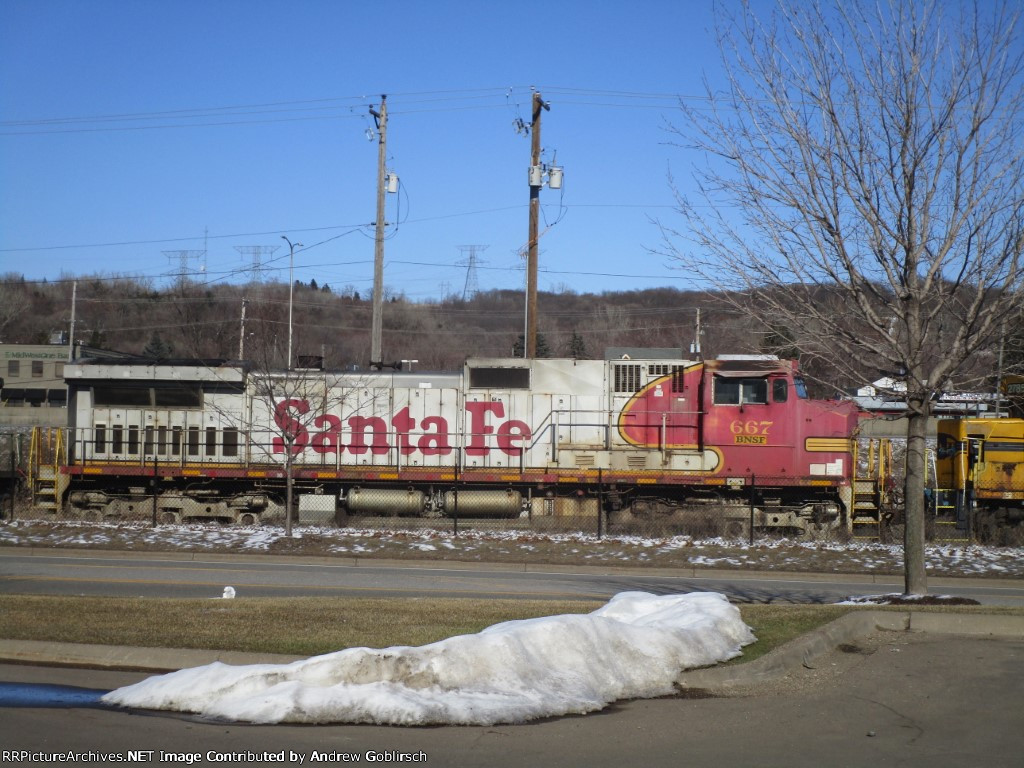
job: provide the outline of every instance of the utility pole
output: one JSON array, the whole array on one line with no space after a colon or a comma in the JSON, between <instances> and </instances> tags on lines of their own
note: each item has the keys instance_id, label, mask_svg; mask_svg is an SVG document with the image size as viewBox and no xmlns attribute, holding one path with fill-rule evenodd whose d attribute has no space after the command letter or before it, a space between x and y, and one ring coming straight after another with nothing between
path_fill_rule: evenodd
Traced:
<instances>
[{"instance_id":1,"label":"utility pole","mask_svg":"<svg viewBox=\"0 0 1024 768\"><path fill-rule=\"evenodd\" d=\"M290 253L289 260L289 282L288 327L287 368L289 372L292 370L292 352L293 330L294 267L294 251L296 247L303 248L303 243L293 243L286 236L282 235L281 238L286 240L289 246Z\"/></svg>"},{"instance_id":2,"label":"utility pole","mask_svg":"<svg viewBox=\"0 0 1024 768\"><path fill-rule=\"evenodd\" d=\"M535 91L532 101L531 144L531 165L529 171L530 198L529 203L529 229L527 263L526 337L524 341L525 357L530 360L536 357L537 317L537 279L538 257L539 198L540 190L543 185L543 170L541 166L541 111L550 109L549 105L542 100L540 93Z\"/></svg>"},{"instance_id":3,"label":"utility pole","mask_svg":"<svg viewBox=\"0 0 1024 768\"><path fill-rule=\"evenodd\" d=\"M240 333L238 353L238 360L244 360L245 318L246 320L246 313L247 299L243 297L241 311Z\"/></svg>"},{"instance_id":4,"label":"utility pole","mask_svg":"<svg viewBox=\"0 0 1024 768\"><path fill-rule=\"evenodd\" d=\"M68 361L73 363L74 357L75 332L76 316L77 285L77 281L73 281L72 303L71 308L70 327L69 342Z\"/></svg>"},{"instance_id":5,"label":"utility pole","mask_svg":"<svg viewBox=\"0 0 1024 768\"><path fill-rule=\"evenodd\" d=\"M370 366L379 370L382 368L382 314L383 292L383 249L385 229L386 165L386 145L387 123L386 95L382 95L379 113L371 108L370 113L376 119L379 139L375 242L371 343L371 355Z\"/></svg>"},{"instance_id":6,"label":"utility pole","mask_svg":"<svg viewBox=\"0 0 1024 768\"><path fill-rule=\"evenodd\" d=\"M696 355L699 359L702 355L702 350L701 345L703 332L701 318L701 309L699 306L696 310L696 317L694 333L694 339L690 347L690 353Z\"/></svg>"}]
</instances>

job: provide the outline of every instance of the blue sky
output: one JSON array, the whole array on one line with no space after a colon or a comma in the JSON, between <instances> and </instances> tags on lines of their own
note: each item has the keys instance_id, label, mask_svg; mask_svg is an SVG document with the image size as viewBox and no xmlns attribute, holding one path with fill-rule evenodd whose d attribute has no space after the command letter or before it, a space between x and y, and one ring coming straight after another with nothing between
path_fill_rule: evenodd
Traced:
<instances>
[{"instance_id":1,"label":"blue sky","mask_svg":"<svg viewBox=\"0 0 1024 768\"><path fill-rule=\"evenodd\" d=\"M693 287L686 275L649 250L660 243L655 218L675 222L668 172L685 182L692 160L665 129L665 120L678 120L678 97L699 97L704 72L714 82L719 68L711 0L456 2L277 0L4 0L0 5L0 270L35 279L98 273L141 275L163 284L185 254L192 269L205 268L204 281L246 280L254 246L261 246L264 279L287 279L288 251L281 234L306 245L295 254L295 278L369 293L372 284L377 150L368 109L389 94L388 167L401 178L401 192L388 196L388 235L384 284L418 301L464 291L468 245L477 246L479 289L523 287L520 251L527 239L529 139L514 130L517 118L529 122L532 86L551 104L541 121L545 161L564 167L563 190L544 189L539 288L585 292L665 286Z\"/></svg>"}]
</instances>

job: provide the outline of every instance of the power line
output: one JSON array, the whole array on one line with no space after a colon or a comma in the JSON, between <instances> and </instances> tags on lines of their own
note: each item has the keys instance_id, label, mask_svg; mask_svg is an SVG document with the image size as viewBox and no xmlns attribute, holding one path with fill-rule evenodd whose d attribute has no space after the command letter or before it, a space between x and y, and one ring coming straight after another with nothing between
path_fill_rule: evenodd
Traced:
<instances>
[{"instance_id":1,"label":"power line","mask_svg":"<svg viewBox=\"0 0 1024 768\"><path fill-rule=\"evenodd\" d=\"M362 119L361 109L371 102L365 95L315 99L201 107L140 112L103 114L0 121L0 135L39 135L46 134L152 130L178 128L213 127L321 120ZM530 93L534 88L527 86L481 88L483 89L415 92L392 94L393 104L392 115L487 109L508 109L508 97L514 93ZM559 101L560 106L589 106L643 109L671 109L686 103L710 101L707 96L557 87L549 87L548 92L566 98ZM495 99L494 103L453 106L453 102L488 99ZM328 111L339 110L338 114L307 115L303 113ZM261 115L269 116L259 119L234 119ZM149 125L137 125L144 121L164 121ZM419 108L403 108L403 104L413 107L417 105L432 105ZM583 98L604 100L582 102Z\"/></svg>"}]
</instances>

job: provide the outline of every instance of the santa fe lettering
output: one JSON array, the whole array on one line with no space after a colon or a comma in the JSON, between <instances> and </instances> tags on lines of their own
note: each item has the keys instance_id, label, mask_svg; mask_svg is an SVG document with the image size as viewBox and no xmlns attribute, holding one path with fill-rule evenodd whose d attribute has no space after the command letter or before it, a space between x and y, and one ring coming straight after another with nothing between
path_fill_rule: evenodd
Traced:
<instances>
[{"instance_id":1,"label":"santa fe lettering","mask_svg":"<svg viewBox=\"0 0 1024 768\"><path fill-rule=\"evenodd\" d=\"M293 455L301 454L307 447L320 454L349 452L354 455L373 454L378 455L387 454L395 446L405 456L417 452L426 455L450 455L453 450L448 420L440 416L426 416L418 424L407 406L395 413L388 422L384 417L355 415L348 418L349 443L342 443L342 419L332 414L322 414L312 419L312 425L320 430L312 434L300 418L311 411L308 399L283 399L274 406L274 422L284 435L273 438L272 445L274 454L285 453L290 442ZM466 455L483 456L492 452L491 435L498 449L509 456L518 456L523 452L522 444L532 438L532 430L524 421L511 419L498 422L506 415L503 402L466 402L465 407L468 417L468 441L465 447ZM397 437L397 447L387 441L390 433ZM413 434L418 425L420 434Z\"/></svg>"}]
</instances>

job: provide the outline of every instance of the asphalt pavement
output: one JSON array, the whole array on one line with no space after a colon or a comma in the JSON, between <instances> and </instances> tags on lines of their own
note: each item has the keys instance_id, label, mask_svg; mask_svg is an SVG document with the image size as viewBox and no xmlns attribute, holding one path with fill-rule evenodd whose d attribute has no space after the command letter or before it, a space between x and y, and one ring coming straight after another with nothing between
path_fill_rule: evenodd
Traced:
<instances>
[{"instance_id":1,"label":"asphalt pavement","mask_svg":"<svg viewBox=\"0 0 1024 768\"><path fill-rule=\"evenodd\" d=\"M134 760L153 766L182 761L201 766L243 761L294 765L315 763L374 762L384 765L416 761L442 766L585 766L599 768L641 763L647 768L662 766L848 766L1017 767L1024 750L1024 615L859 610L787 644L756 661L682 672L675 697L619 702L598 713L501 726L409 728L364 725L306 726L258 726L202 720L190 715L42 704L3 707L0 716L0 761L26 765L73 760L92 763ZM156 673L218 661L239 664L289 661L294 657L175 649L134 648L21 641L0 641L0 681L109 690Z\"/></svg>"},{"instance_id":2,"label":"asphalt pavement","mask_svg":"<svg viewBox=\"0 0 1024 768\"><path fill-rule=\"evenodd\" d=\"M683 673L678 696L616 703L600 712L513 725L415 728L362 725L302 726L257 726L204 720L188 715L89 708L8 707L0 715L3 750L9 763L51 762L54 754L92 757L92 762L138 758L142 764L158 765L189 760L197 766L239 761L291 765L373 762L388 765L416 760L435 766L506 768L514 766L660 767L783 766L794 768L898 766L1016 768L1024 751L1021 704L1024 687L1024 628L1012 617L971 616L969 623L940 618L919 623L924 614L871 612L812 633L753 663ZM0 664L0 679L30 683L54 682L106 690L144 678L141 672Z\"/></svg>"}]
</instances>

